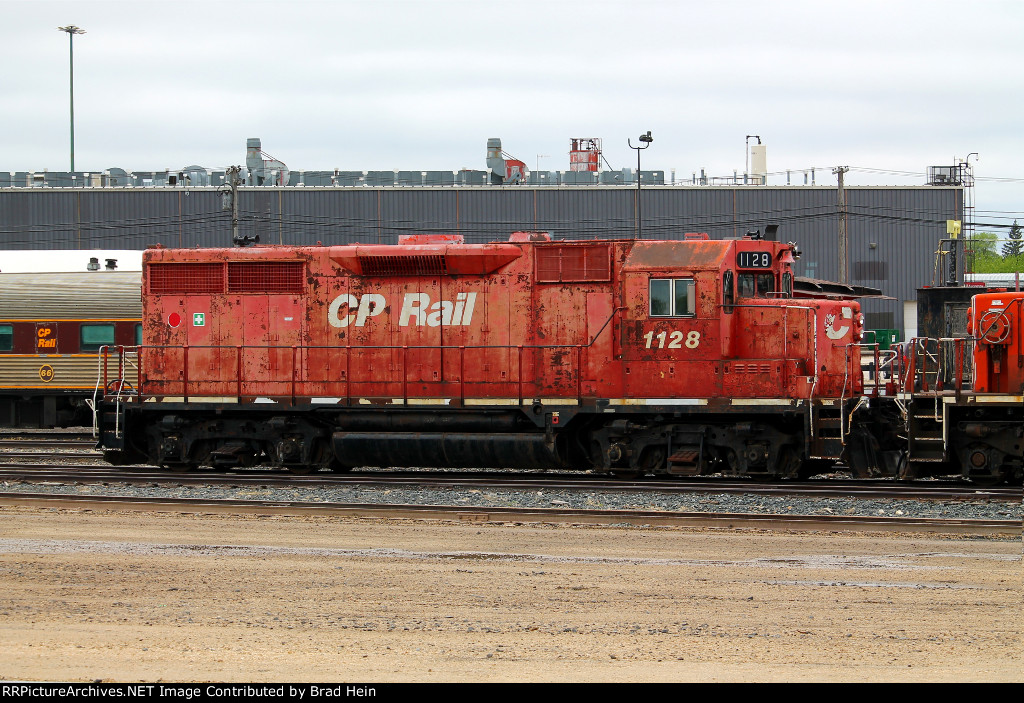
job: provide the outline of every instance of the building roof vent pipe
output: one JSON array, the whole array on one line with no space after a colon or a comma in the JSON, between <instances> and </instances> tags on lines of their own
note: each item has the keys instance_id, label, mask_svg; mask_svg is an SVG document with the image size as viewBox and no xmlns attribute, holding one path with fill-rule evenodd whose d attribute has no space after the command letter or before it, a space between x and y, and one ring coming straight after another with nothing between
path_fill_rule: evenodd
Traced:
<instances>
[{"instance_id":1,"label":"building roof vent pipe","mask_svg":"<svg viewBox=\"0 0 1024 703\"><path fill-rule=\"evenodd\" d=\"M285 163L262 151L260 138L247 138L246 164L249 174L248 185L264 186L285 186L290 184L290 173Z\"/></svg>"}]
</instances>

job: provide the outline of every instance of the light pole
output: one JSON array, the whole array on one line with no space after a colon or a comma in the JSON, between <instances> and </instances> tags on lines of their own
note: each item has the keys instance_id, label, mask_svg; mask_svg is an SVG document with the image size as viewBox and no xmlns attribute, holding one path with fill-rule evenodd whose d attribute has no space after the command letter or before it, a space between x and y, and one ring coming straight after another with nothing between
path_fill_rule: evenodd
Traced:
<instances>
[{"instance_id":1,"label":"light pole","mask_svg":"<svg viewBox=\"0 0 1024 703\"><path fill-rule=\"evenodd\" d=\"M70 171L73 173L75 169L74 162L74 93L73 68L74 64L73 59L73 35L86 33L85 30L73 25L66 25L68 26L58 27L58 31L62 31L67 33L69 37L70 85Z\"/></svg>"},{"instance_id":2,"label":"light pole","mask_svg":"<svg viewBox=\"0 0 1024 703\"><path fill-rule=\"evenodd\" d=\"M640 156L640 151L649 147L653 140L650 130L645 134L639 136L639 141L644 145L634 147L629 139L627 139L628 146L637 151L637 169L636 180L637 184L636 201L637 225L636 231L637 233L637 239L642 239L641 198L640 199L641 187Z\"/></svg>"}]
</instances>

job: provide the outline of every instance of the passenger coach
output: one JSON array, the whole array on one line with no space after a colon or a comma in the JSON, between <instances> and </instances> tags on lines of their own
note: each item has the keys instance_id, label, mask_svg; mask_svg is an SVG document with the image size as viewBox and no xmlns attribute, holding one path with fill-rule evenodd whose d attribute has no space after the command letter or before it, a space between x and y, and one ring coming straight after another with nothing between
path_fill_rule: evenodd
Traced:
<instances>
[{"instance_id":1,"label":"passenger coach","mask_svg":"<svg viewBox=\"0 0 1024 703\"><path fill-rule=\"evenodd\" d=\"M87 402L96 394L101 372L98 353L101 348L111 345L135 346L142 342L141 317L140 272L89 271L77 273L0 273L0 425L10 427L84 426L92 423L92 412ZM124 374L130 384L138 383L130 363Z\"/></svg>"}]
</instances>

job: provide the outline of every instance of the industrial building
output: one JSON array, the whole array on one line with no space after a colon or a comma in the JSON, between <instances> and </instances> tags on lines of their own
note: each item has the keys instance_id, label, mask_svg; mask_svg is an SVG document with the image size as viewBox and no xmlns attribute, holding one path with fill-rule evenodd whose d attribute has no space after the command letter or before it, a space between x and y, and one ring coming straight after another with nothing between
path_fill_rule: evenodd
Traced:
<instances>
[{"instance_id":1,"label":"industrial building","mask_svg":"<svg viewBox=\"0 0 1024 703\"><path fill-rule=\"evenodd\" d=\"M756 165L752 174L729 182L704 176L678 180L662 171L600 170L599 140L573 140L572 168L563 172L529 172L501 151L499 139L488 142L487 171L295 171L263 153L257 140L249 140L246 168L232 190L229 172L198 168L146 173L112 169L99 173L0 173L0 250L51 249L143 249L156 243L168 247L231 247L233 230L267 244L395 243L399 235L415 233L456 233L470 242L505 240L515 230L543 230L558 238L610 238L681 239L686 232L706 232L713 238L738 237L779 224L779 239L798 243L803 255L795 267L798 276L847 282L880 289L887 298L864 300L867 328L916 332L916 288L946 282L950 268L963 279L963 251L951 264L936 252L950 250L948 222L971 220L970 187L959 166L929 168L928 186L846 186L814 184L767 186Z\"/></svg>"}]
</instances>

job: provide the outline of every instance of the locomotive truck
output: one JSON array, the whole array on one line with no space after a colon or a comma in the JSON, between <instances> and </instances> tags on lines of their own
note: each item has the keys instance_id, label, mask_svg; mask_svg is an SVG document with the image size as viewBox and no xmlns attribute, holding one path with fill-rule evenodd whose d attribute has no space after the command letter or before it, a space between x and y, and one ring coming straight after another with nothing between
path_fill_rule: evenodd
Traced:
<instances>
[{"instance_id":1,"label":"locomotive truck","mask_svg":"<svg viewBox=\"0 0 1024 703\"><path fill-rule=\"evenodd\" d=\"M864 324L857 301L800 297L793 284L797 246L757 235L731 240L711 240L704 234L687 234L683 240L553 240L547 233L517 232L506 242L467 245L459 235L410 235L395 245L258 246L223 249L147 249L143 259L143 340L140 348L113 347L96 416L100 445L111 463L147 462L179 470L268 464L301 473L322 467L342 471L358 466L579 468L625 476L652 474L797 477L843 458L863 476L895 462L880 459L891 447L864 432L856 419L875 399L866 397L859 349Z\"/></svg>"}]
</instances>

